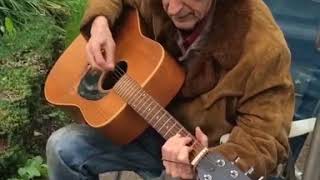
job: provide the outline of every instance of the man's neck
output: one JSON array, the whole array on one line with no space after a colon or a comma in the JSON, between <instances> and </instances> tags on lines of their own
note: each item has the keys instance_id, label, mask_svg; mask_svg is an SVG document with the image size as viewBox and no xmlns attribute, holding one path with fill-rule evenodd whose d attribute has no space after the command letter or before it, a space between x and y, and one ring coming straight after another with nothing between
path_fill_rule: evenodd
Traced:
<instances>
[{"instance_id":1,"label":"man's neck","mask_svg":"<svg viewBox=\"0 0 320 180\"><path fill-rule=\"evenodd\" d=\"M202 19L202 20L198 22L192 30L179 30L180 33L182 37L183 41L183 45L185 49L189 49L188 48L197 38L201 33L204 28L206 23L207 23L208 16L207 16Z\"/></svg>"}]
</instances>

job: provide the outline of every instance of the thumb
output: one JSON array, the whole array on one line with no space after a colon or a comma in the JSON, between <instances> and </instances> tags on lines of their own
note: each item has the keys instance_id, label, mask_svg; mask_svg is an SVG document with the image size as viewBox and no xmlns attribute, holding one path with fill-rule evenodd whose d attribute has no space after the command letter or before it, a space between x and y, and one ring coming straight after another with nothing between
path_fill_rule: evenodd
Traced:
<instances>
[{"instance_id":1,"label":"thumb","mask_svg":"<svg viewBox=\"0 0 320 180\"><path fill-rule=\"evenodd\" d=\"M208 139L207 135L204 134L199 127L196 127L195 134L197 140L201 142L201 144L205 146L206 147L208 147Z\"/></svg>"}]
</instances>

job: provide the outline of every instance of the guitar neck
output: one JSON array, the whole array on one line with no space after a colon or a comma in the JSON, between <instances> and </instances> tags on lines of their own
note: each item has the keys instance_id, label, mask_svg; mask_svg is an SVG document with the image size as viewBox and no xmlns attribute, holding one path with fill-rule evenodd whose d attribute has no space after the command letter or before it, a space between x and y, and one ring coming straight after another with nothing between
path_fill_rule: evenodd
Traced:
<instances>
[{"instance_id":1,"label":"guitar neck","mask_svg":"<svg viewBox=\"0 0 320 180\"><path fill-rule=\"evenodd\" d=\"M179 133L180 135L185 136L190 136L193 140L191 144L193 151L190 159L193 159L197 154L201 152L204 147L196 140L194 136L187 131L173 116L158 103L154 99L154 98L147 93L136 81L126 74L124 74L118 81L112 89L123 99L142 117L164 138L167 139Z\"/></svg>"}]
</instances>

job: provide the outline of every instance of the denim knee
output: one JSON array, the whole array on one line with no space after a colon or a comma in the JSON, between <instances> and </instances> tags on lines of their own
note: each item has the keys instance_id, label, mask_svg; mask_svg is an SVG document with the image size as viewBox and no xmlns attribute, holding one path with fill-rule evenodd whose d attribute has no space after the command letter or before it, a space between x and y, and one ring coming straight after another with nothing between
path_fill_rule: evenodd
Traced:
<instances>
[{"instance_id":1,"label":"denim knee","mask_svg":"<svg viewBox=\"0 0 320 180\"><path fill-rule=\"evenodd\" d=\"M47 157L48 165L55 165L63 163L68 166L76 166L81 163L82 157L83 156L77 156L78 152L81 148L82 144L79 142L83 142L82 137L82 133L84 133L82 129L81 125L72 124L62 128L52 133L47 142L46 149L46 153Z\"/></svg>"},{"instance_id":2,"label":"denim knee","mask_svg":"<svg viewBox=\"0 0 320 180\"><path fill-rule=\"evenodd\" d=\"M86 139L91 129L83 125L76 124L72 124L62 128L54 132L49 138L47 142L46 150L48 169L49 179L53 180L66 179L77 179L81 180L86 179L96 179L90 177L86 171L82 170L81 167L84 161L88 158L85 152L85 148L90 149L86 145Z\"/></svg>"}]
</instances>

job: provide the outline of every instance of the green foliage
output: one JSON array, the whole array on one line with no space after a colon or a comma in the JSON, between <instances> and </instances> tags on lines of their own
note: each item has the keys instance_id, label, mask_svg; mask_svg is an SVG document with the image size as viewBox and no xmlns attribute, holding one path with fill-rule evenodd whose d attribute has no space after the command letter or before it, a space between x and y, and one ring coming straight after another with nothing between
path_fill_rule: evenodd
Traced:
<instances>
[{"instance_id":1,"label":"green foliage","mask_svg":"<svg viewBox=\"0 0 320 180\"><path fill-rule=\"evenodd\" d=\"M65 44L68 46L80 32L79 30L80 28L80 24L84 11L87 1L88 0L69 0L68 3L70 7L73 7L70 12L71 14L68 19L65 27L66 33L66 37Z\"/></svg>"},{"instance_id":2,"label":"green foliage","mask_svg":"<svg viewBox=\"0 0 320 180\"><path fill-rule=\"evenodd\" d=\"M5 26L5 31L7 32L9 37L13 38L15 36L16 30L13 24L13 22L10 18L6 17L5 20L5 24L4 28Z\"/></svg>"},{"instance_id":3,"label":"green foliage","mask_svg":"<svg viewBox=\"0 0 320 180\"><path fill-rule=\"evenodd\" d=\"M32 95L31 86L28 82L33 78L32 69L27 67L25 68L9 69L0 67L0 72L0 87L1 96L0 105L0 115L1 119L0 124L0 134L5 134L8 138L9 143L11 144L11 140L15 137L19 139L16 135L19 130L24 128L27 123L28 125L30 113L26 107L27 105L27 98ZM18 81L12 81L16 79Z\"/></svg>"},{"instance_id":4,"label":"green foliage","mask_svg":"<svg viewBox=\"0 0 320 180\"><path fill-rule=\"evenodd\" d=\"M0 175L0 180L3 180L9 177L10 176L6 176L10 174L15 174L17 170L17 167L22 166L27 159L27 158L29 155L18 146L13 146L9 148L6 151L0 152L0 171L1 177Z\"/></svg>"},{"instance_id":5,"label":"green foliage","mask_svg":"<svg viewBox=\"0 0 320 180\"><path fill-rule=\"evenodd\" d=\"M27 160L24 166L18 169L18 174L19 176L15 178L11 178L7 180L23 180L42 179L47 178L47 166L44 162L41 156L37 156Z\"/></svg>"},{"instance_id":6,"label":"green foliage","mask_svg":"<svg viewBox=\"0 0 320 180\"><path fill-rule=\"evenodd\" d=\"M9 18L13 20L14 25L20 28L21 27L27 23L25 22L30 22L35 15L37 16L41 15L42 16L49 16L60 19L61 21L64 17L68 16L68 9L65 2L61 0L0 0L0 26L3 26L5 18Z\"/></svg>"},{"instance_id":7,"label":"green foliage","mask_svg":"<svg viewBox=\"0 0 320 180\"><path fill-rule=\"evenodd\" d=\"M18 54L21 53L25 53L25 51L33 51L42 52L41 54L46 56L51 55L53 48L53 44L63 39L64 34L64 30L55 25L55 20L49 17L35 16L33 21L30 22L24 26L24 30L19 31L15 33L15 38L10 38L12 37L6 36L0 37L1 44L0 45L0 62L5 60L1 59L7 57L14 53ZM18 56L17 62L21 60ZM14 61L17 59L15 58L9 61ZM61 43L60 46L61 48Z\"/></svg>"},{"instance_id":8,"label":"green foliage","mask_svg":"<svg viewBox=\"0 0 320 180\"><path fill-rule=\"evenodd\" d=\"M64 42L70 43L75 36L79 34L79 26L86 0L70 0L66 1L60 0L0 0L0 112L0 180L12 177L16 177L16 179L40 179L46 175L46 168L43 162L39 157L29 160L26 159L38 155L44 156L45 146L47 139L53 131L70 122L70 117L63 112L49 105L45 99L43 93L44 82L48 72L57 58L65 47ZM7 146L1 148L4 139ZM40 172L41 177L38 177Z\"/></svg>"},{"instance_id":9,"label":"green foliage","mask_svg":"<svg viewBox=\"0 0 320 180\"><path fill-rule=\"evenodd\" d=\"M11 176L17 172L17 168L25 161L26 156L39 154L44 155L46 141L51 132L69 122L69 118L62 112L50 106L44 99L43 92L44 80L49 70L63 47L64 31L56 26L54 18L39 16L35 16L35 20L30 22L24 26L23 30L17 30L13 38L6 35L0 38L0 134L0 140L5 140L8 146L4 151L0 150L0 179L5 179Z\"/></svg>"}]
</instances>

